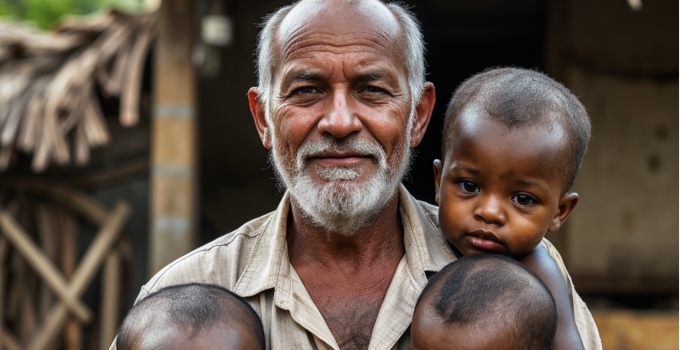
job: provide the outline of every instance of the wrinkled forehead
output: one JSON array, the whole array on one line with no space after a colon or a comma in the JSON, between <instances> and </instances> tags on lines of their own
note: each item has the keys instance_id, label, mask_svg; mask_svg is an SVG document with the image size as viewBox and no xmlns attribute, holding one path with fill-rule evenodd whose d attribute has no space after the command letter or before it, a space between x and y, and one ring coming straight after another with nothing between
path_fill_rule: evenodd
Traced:
<instances>
[{"instance_id":1,"label":"wrinkled forehead","mask_svg":"<svg viewBox=\"0 0 680 350\"><path fill-rule=\"evenodd\" d=\"M349 53L353 50L375 50L378 54L393 56L396 51L394 46L401 43L401 28L396 18L384 4L376 0L333 0L329 1L317 0L307 0L299 3L289 12L280 24L277 35L277 40L280 45L282 57L284 61L301 52L319 50L327 51L336 48L341 53Z\"/></svg>"}]
</instances>

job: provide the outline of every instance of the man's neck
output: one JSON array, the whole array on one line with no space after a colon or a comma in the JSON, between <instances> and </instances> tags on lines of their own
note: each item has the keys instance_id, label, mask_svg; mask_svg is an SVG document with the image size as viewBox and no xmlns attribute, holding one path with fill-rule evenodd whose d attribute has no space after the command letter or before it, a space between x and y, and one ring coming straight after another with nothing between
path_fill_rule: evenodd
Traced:
<instances>
[{"instance_id":1,"label":"man's neck","mask_svg":"<svg viewBox=\"0 0 680 350\"><path fill-rule=\"evenodd\" d=\"M341 350L364 350L368 348L373 328L378 316L381 305L397 268L405 253L403 238L403 227L399 214L398 193L389 204L369 225L349 237L318 228L304 219L293 201L289 217L287 238L290 261L313 301L319 310Z\"/></svg>"},{"instance_id":2,"label":"man's neck","mask_svg":"<svg viewBox=\"0 0 680 350\"><path fill-rule=\"evenodd\" d=\"M291 204L291 213L289 217L287 239L290 260L293 266L310 263L315 265L319 264L326 268L343 270L350 273L377 264L384 264L386 260L401 259L405 252L403 240L403 227L399 214L399 208L398 193L395 193L393 200L386 206L378 216L371 220L369 225L360 229L351 236L346 236L326 230L310 223L304 216L293 200Z\"/></svg>"}]
</instances>

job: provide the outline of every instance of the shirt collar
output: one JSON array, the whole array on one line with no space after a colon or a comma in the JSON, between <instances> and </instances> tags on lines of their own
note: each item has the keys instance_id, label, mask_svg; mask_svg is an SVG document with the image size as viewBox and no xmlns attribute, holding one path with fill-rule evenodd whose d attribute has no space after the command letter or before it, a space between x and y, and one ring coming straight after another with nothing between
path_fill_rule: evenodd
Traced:
<instances>
[{"instance_id":1,"label":"shirt collar","mask_svg":"<svg viewBox=\"0 0 680 350\"><path fill-rule=\"evenodd\" d=\"M399 186L400 215L404 229L404 242L409 273L418 283L422 288L427 282L426 272L436 272L455 259L455 255L439 230L436 212L436 207L417 201L403 186ZM276 210L266 223L251 254L246 267L234 288L234 292L243 297L250 297L268 289L275 288L279 277L291 278L289 266L281 266L290 264L287 252L286 234L290 207L290 194L286 192Z\"/></svg>"}]
</instances>

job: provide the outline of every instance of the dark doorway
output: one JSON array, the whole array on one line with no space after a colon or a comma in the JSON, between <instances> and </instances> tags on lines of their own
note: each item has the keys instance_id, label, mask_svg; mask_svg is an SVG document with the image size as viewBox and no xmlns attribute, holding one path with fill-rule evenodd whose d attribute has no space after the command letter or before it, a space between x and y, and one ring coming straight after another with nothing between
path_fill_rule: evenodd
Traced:
<instances>
[{"instance_id":1,"label":"dark doorway","mask_svg":"<svg viewBox=\"0 0 680 350\"><path fill-rule=\"evenodd\" d=\"M547 13L547 2L533 0L515 1L511 2L491 0L469 2L433 0L429 1L409 1L422 25L427 51L426 57L428 74L427 79L435 84L437 100L431 122L425 137L420 145L416 148L417 156L409 176L403 183L415 198L434 204L435 193L432 166L433 160L441 157L441 136L445 110L456 87L470 76L489 67L502 66L512 66L543 69L544 42Z\"/></svg>"}]
</instances>

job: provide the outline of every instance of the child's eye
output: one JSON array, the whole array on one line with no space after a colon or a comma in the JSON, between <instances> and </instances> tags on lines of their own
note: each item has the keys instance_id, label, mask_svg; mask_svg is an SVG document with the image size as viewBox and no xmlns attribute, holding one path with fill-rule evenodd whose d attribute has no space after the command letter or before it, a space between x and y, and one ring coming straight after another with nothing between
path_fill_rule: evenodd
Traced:
<instances>
[{"instance_id":1,"label":"child's eye","mask_svg":"<svg viewBox=\"0 0 680 350\"><path fill-rule=\"evenodd\" d=\"M459 185L462 191L468 193L473 193L480 192L480 188L479 187L474 181L468 180L463 180L459 182Z\"/></svg>"},{"instance_id":2,"label":"child's eye","mask_svg":"<svg viewBox=\"0 0 680 350\"><path fill-rule=\"evenodd\" d=\"M519 194L512 197L513 202L514 201L518 204L524 206L529 206L529 205L537 203L535 199L528 195L524 194Z\"/></svg>"}]
</instances>

